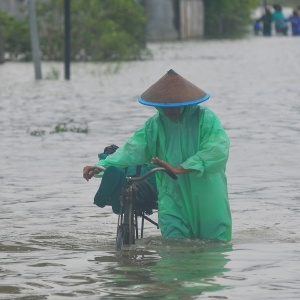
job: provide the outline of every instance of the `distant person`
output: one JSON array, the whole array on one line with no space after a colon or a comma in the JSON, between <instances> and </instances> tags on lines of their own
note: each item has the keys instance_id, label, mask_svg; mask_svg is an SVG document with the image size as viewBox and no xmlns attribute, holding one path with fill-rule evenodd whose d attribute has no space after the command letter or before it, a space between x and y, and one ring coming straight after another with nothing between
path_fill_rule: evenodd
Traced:
<instances>
[{"instance_id":1,"label":"distant person","mask_svg":"<svg viewBox=\"0 0 300 300\"><path fill-rule=\"evenodd\" d=\"M261 27L260 22L256 20L253 24L253 28L255 35L259 35L260 31L261 31Z\"/></svg>"},{"instance_id":2,"label":"distant person","mask_svg":"<svg viewBox=\"0 0 300 300\"><path fill-rule=\"evenodd\" d=\"M275 29L276 33L281 33L285 35L287 35L288 29L288 27L285 21L285 17L283 13L281 5L277 4L275 4L273 5L274 11L272 14L272 18L274 22L275 26Z\"/></svg>"},{"instance_id":3,"label":"distant person","mask_svg":"<svg viewBox=\"0 0 300 300\"><path fill-rule=\"evenodd\" d=\"M300 36L300 17L298 11L295 9L293 12L292 16L291 16L284 21L289 22L291 23L292 35L295 36Z\"/></svg>"},{"instance_id":4,"label":"distant person","mask_svg":"<svg viewBox=\"0 0 300 300\"><path fill-rule=\"evenodd\" d=\"M266 7L265 8L265 12L263 16L257 20L257 22L262 23L262 32L264 36L271 36L272 32L272 21L273 21L272 17L272 13L270 9Z\"/></svg>"}]
</instances>

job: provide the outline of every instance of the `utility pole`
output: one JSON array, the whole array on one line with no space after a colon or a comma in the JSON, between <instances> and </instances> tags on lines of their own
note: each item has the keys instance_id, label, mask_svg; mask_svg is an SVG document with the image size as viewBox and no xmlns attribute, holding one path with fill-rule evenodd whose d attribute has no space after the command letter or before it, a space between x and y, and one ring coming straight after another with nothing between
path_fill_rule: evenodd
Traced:
<instances>
[{"instance_id":1,"label":"utility pole","mask_svg":"<svg viewBox=\"0 0 300 300\"><path fill-rule=\"evenodd\" d=\"M70 79L70 52L71 46L70 48L71 37L70 30L71 26L70 17L70 0L64 0L64 17L65 31L64 44L65 52L64 50L65 56L64 54L65 68L65 79L68 80Z\"/></svg>"},{"instance_id":2,"label":"utility pole","mask_svg":"<svg viewBox=\"0 0 300 300\"><path fill-rule=\"evenodd\" d=\"M1 18L0 21L0 64L4 63L4 41L2 33L2 29Z\"/></svg>"},{"instance_id":3,"label":"utility pole","mask_svg":"<svg viewBox=\"0 0 300 300\"><path fill-rule=\"evenodd\" d=\"M30 0L28 1L29 15L30 23L31 43L32 57L34 64L35 73L35 77L37 80L42 79L41 67L40 60L40 55L39 50L40 52L39 45L39 41L37 28L36 19L36 13L35 4L34 0Z\"/></svg>"}]
</instances>

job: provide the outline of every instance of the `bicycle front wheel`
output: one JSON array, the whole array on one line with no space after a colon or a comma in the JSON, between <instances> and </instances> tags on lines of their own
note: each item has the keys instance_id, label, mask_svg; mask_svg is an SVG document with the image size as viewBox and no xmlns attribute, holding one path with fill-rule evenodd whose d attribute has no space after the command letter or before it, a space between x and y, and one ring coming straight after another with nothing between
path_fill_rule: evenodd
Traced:
<instances>
[{"instance_id":1,"label":"bicycle front wheel","mask_svg":"<svg viewBox=\"0 0 300 300\"><path fill-rule=\"evenodd\" d=\"M121 251L123 249L124 241L123 243L124 237L124 227L120 226L119 225L116 239L116 249L117 251Z\"/></svg>"},{"instance_id":2,"label":"bicycle front wheel","mask_svg":"<svg viewBox=\"0 0 300 300\"><path fill-rule=\"evenodd\" d=\"M116 250L120 251L121 250L122 250L124 245L128 245L129 246L133 244L135 244L135 227L133 209L133 193L132 186L130 186L126 191L122 197L121 195L121 212L120 212L118 225L116 241Z\"/></svg>"}]
</instances>

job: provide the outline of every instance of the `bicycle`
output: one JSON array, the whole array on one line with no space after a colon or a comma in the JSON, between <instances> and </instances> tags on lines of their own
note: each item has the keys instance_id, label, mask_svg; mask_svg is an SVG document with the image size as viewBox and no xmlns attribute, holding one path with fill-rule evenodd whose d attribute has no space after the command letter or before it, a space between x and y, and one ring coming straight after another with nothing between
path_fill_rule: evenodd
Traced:
<instances>
[{"instance_id":1,"label":"bicycle","mask_svg":"<svg viewBox=\"0 0 300 300\"><path fill-rule=\"evenodd\" d=\"M117 231L116 236L116 250L121 251L124 245L132 246L131 245L135 244L135 240L139 238L138 229L138 214L135 208L136 191L135 184L136 182L141 181L153 174L160 171L165 172L172 178L176 181L177 177L173 172L161 167L156 167L151 170L145 174L141 176L137 177L127 176L125 181L127 182L126 186L123 190L120 197L120 211L118 219ZM147 220L158 228L159 228L158 224L147 216L143 210L140 214L141 218L142 217L140 238L143 238L144 225L144 221ZM99 172L104 171L105 173L106 168L99 166L94 166L93 169L99 169Z\"/></svg>"}]
</instances>

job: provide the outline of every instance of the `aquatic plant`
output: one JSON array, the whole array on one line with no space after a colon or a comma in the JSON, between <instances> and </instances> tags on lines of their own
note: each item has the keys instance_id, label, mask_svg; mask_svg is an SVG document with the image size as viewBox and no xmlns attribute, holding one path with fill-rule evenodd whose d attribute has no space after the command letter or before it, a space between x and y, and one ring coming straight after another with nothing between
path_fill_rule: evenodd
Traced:
<instances>
[{"instance_id":1,"label":"aquatic plant","mask_svg":"<svg viewBox=\"0 0 300 300\"><path fill-rule=\"evenodd\" d=\"M28 130L29 134L33 136L41 136L45 135L46 131L44 130L37 129L33 130Z\"/></svg>"},{"instance_id":2,"label":"aquatic plant","mask_svg":"<svg viewBox=\"0 0 300 300\"><path fill-rule=\"evenodd\" d=\"M50 134L52 134L64 132L68 132L83 133L87 134L88 132L88 127L87 125L81 126L83 125L70 125L70 123L62 122L63 123L58 123L54 128L54 130L50 131ZM73 122L72 120L71 123Z\"/></svg>"},{"instance_id":3,"label":"aquatic plant","mask_svg":"<svg viewBox=\"0 0 300 300\"><path fill-rule=\"evenodd\" d=\"M51 67L51 68L47 73L45 76L45 79L51 80L55 80L59 79L60 75L60 73L58 69L54 67Z\"/></svg>"},{"instance_id":4,"label":"aquatic plant","mask_svg":"<svg viewBox=\"0 0 300 300\"><path fill-rule=\"evenodd\" d=\"M71 119L65 122L60 122L55 125L53 129L47 132L47 130L38 128L34 129L28 129L27 132L32 136L42 136L47 134L54 134L68 132L79 133L88 134L88 125L86 124L80 124L73 121L75 120Z\"/></svg>"}]
</instances>

